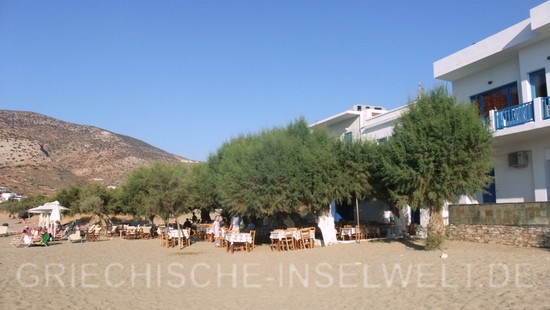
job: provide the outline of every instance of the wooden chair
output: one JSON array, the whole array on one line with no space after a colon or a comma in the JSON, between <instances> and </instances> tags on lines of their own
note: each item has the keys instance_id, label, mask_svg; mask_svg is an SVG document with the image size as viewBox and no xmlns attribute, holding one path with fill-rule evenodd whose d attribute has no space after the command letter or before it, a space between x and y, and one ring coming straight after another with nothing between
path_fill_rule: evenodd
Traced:
<instances>
[{"instance_id":1,"label":"wooden chair","mask_svg":"<svg viewBox=\"0 0 550 310\"><path fill-rule=\"evenodd\" d=\"M285 230L284 233L284 237L281 241L281 247L284 251L284 249L289 250L294 250L294 231L296 230Z\"/></svg>"},{"instance_id":2,"label":"wooden chair","mask_svg":"<svg viewBox=\"0 0 550 310\"><path fill-rule=\"evenodd\" d=\"M220 228L219 237L220 235L220 244L222 248L225 248L227 245L226 235L228 232L228 230L225 226Z\"/></svg>"},{"instance_id":3,"label":"wooden chair","mask_svg":"<svg viewBox=\"0 0 550 310\"><path fill-rule=\"evenodd\" d=\"M142 227L138 227L137 229L136 227L135 234L134 238L137 239L141 239L143 236L143 229Z\"/></svg>"},{"instance_id":4,"label":"wooden chair","mask_svg":"<svg viewBox=\"0 0 550 310\"><path fill-rule=\"evenodd\" d=\"M150 239L151 237L151 231L152 227L150 226L144 226L143 228L142 226L141 233L142 231L141 237L145 239Z\"/></svg>"},{"instance_id":5,"label":"wooden chair","mask_svg":"<svg viewBox=\"0 0 550 310\"><path fill-rule=\"evenodd\" d=\"M274 238L276 233L278 237L278 234L283 233L284 235L284 231L282 230L276 230L271 233L272 235L270 236L271 242L270 246L271 250L275 250L280 251L282 248L282 240L278 238Z\"/></svg>"},{"instance_id":6,"label":"wooden chair","mask_svg":"<svg viewBox=\"0 0 550 310\"><path fill-rule=\"evenodd\" d=\"M174 247L176 246L176 242L177 238L175 237L170 238L170 237L167 233L167 247Z\"/></svg>"},{"instance_id":7,"label":"wooden chair","mask_svg":"<svg viewBox=\"0 0 550 310\"><path fill-rule=\"evenodd\" d=\"M99 239L99 235L101 230L101 227L95 227L94 225L94 227L90 229L86 232L86 237L85 235L86 240L91 242L96 241Z\"/></svg>"},{"instance_id":8,"label":"wooden chair","mask_svg":"<svg viewBox=\"0 0 550 310\"><path fill-rule=\"evenodd\" d=\"M177 245L179 246L179 249L183 249L184 247L189 246L191 245L190 234L190 228L183 228L185 229L181 229L181 232L176 234L177 236L170 239L170 242L172 242L174 247Z\"/></svg>"},{"instance_id":9,"label":"wooden chair","mask_svg":"<svg viewBox=\"0 0 550 310\"><path fill-rule=\"evenodd\" d=\"M248 251L256 249L255 248L255 240L256 230L250 230L251 239L251 243L248 246Z\"/></svg>"},{"instance_id":10,"label":"wooden chair","mask_svg":"<svg viewBox=\"0 0 550 310\"><path fill-rule=\"evenodd\" d=\"M315 239L316 241L315 237L316 229L315 227L309 227L310 232L311 244L311 248L314 248L315 246Z\"/></svg>"},{"instance_id":11,"label":"wooden chair","mask_svg":"<svg viewBox=\"0 0 550 310\"><path fill-rule=\"evenodd\" d=\"M355 234L354 232L353 236L355 239L356 240L360 240L364 239L364 234L361 226L360 225L356 225L355 230Z\"/></svg>"},{"instance_id":12,"label":"wooden chair","mask_svg":"<svg viewBox=\"0 0 550 310\"><path fill-rule=\"evenodd\" d=\"M162 230L159 237L161 246L168 246L168 237L166 231Z\"/></svg>"},{"instance_id":13,"label":"wooden chair","mask_svg":"<svg viewBox=\"0 0 550 310\"><path fill-rule=\"evenodd\" d=\"M107 227L106 230L106 236L111 238L117 236L117 230L118 226L114 225L110 227Z\"/></svg>"},{"instance_id":14,"label":"wooden chair","mask_svg":"<svg viewBox=\"0 0 550 310\"><path fill-rule=\"evenodd\" d=\"M310 228L305 228L300 230L301 237L300 241L301 247L302 249L311 248L312 248L312 243L314 243L314 240L312 241Z\"/></svg>"},{"instance_id":15,"label":"wooden chair","mask_svg":"<svg viewBox=\"0 0 550 310\"><path fill-rule=\"evenodd\" d=\"M123 238L128 239L136 239L137 229L136 227L128 227L126 231L125 237Z\"/></svg>"}]
</instances>

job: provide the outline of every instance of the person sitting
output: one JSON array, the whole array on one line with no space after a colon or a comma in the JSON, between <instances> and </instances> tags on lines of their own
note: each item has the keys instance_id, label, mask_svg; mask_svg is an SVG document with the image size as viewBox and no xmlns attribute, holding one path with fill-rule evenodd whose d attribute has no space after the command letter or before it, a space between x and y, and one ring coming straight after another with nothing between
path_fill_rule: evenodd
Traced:
<instances>
[{"instance_id":1,"label":"person sitting","mask_svg":"<svg viewBox=\"0 0 550 310\"><path fill-rule=\"evenodd\" d=\"M393 213L393 212L390 213L389 222L390 224L394 224L396 223L396 219Z\"/></svg>"},{"instance_id":2,"label":"person sitting","mask_svg":"<svg viewBox=\"0 0 550 310\"><path fill-rule=\"evenodd\" d=\"M29 235L33 242L34 241L40 241L42 237L43 233L43 227L39 227L38 229L31 229L30 233Z\"/></svg>"},{"instance_id":3,"label":"person sitting","mask_svg":"<svg viewBox=\"0 0 550 310\"><path fill-rule=\"evenodd\" d=\"M33 243L33 240L31 236L31 231L29 228L25 228L22 232L20 236L19 241L20 244L29 245Z\"/></svg>"},{"instance_id":4,"label":"person sitting","mask_svg":"<svg viewBox=\"0 0 550 310\"><path fill-rule=\"evenodd\" d=\"M189 218L187 218L183 225L184 228L191 228L192 226L192 224Z\"/></svg>"},{"instance_id":5,"label":"person sitting","mask_svg":"<svg viewBox=\"0 0 550 310\"><path fill-rule=\"evenodd\" d=\"M230 225L229 230L234 231L240 232L240 217L238 216L234 216L231 221Z\"/></svg>"}]
</instances>

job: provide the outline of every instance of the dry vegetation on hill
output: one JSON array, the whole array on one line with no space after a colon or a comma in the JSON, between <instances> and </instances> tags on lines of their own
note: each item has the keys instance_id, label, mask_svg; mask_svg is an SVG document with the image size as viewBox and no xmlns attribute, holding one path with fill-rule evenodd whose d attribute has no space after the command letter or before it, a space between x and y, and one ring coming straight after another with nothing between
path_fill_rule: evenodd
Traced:
<instances>
[{"instance_id":1,"label":"dry vegetation on hill","mask_svg":"<svg viewBox=\"0 0 550 310\"><path fill-rule=\"evenodd\" d=\"M95 127L68 123L43 115L31 112L0 110L0 186L5 186L12 191L28 195L39 193L49 194L60 188L95 181L107 185L117 185L136 167L155 161L178 162L194 162L166 152L139 140Z\"/></svg>"}]
</instances>

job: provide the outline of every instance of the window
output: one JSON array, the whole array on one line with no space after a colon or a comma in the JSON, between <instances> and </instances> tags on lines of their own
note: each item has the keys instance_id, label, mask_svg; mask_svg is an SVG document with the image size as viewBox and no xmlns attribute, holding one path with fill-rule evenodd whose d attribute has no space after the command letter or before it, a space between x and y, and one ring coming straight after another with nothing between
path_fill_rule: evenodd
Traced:
<instances>
[{"instance_id":1,"label":"window","mask_svg":"<svg viewBox=\"0 0 550 310\"><path fill-rule=\"evenodd\" d=\"M492 90L479 94L470 97L471 102L477 106L480 114L485 117L489 117L489 110L500 110L512 106L519 105L519 99L517 83L514 82Z\"/></svg>"},{"instance_id":2,"label":"window","mask_svg":"<svg viewBox=\"0 0 550 310\"><path fill-rule=\"evenodd\" d=\"M530 73L530 78L531 90L532 98L544 97L548 97L547 89L545 73L545 69L543 69Z\"/></svg>"},{"instance_id":3,"label":"window","mask_svg":"<svg viewBox=\"0 0 550 310\"><path fill-rule=\"evenodd\" d=\"M344 136L344 141L351 142L352 140L352 132L346 132Z\"/></svg>"}]
</instances>

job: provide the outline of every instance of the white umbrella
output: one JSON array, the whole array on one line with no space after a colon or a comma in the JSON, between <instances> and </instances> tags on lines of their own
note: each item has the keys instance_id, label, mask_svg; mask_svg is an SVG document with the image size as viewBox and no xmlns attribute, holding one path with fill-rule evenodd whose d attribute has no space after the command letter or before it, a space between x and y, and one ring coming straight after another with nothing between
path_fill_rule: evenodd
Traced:
<instances>
[{"instance_id":1,"label":"white umbrella","mask_svg":"<svg viewBox=\"0 0 550 310\"><path fill-rule=\"evenodd\" d=\"M52 226L51 232L55 240L55 236L57 231L58 225L58 220L60 223L61 217L60 207L59 204L54 204L53 207L50 217L50 219Z\"/></svg>"},{"instance_id":2,"label":"white umbrella","mask_svg":"<svg viewBox=\"0 0 550 310\"><path fill-rule=\"evenodd\" d=\"M43 227L44 226L43 224L44 222L43 213L41 213L40 212L39 217L38 223L39 227Z\"/></svg>"},{"instance_id":3,"label":"white umbrella","mask_svg":"<svg viewBox=\"0 0 550 310\"><path fill-rule=\"evenodd\" d=\"M58 201L46 203L45 204L28 210L29 213L40 213L43 223L43 225L49 228L53 236L57 229L57 221L61 221L61 211L65 211L69 210L69 209L60 205Z\"/></svg>"},{"instance_id":4,"label":"white umbrella","mask_svg":"<svg viewBox=\"0 0 550 310\"><path fill-rule=\"evenodd\" d=\"M54 221L59 221L61 220L61 216L60 207L57 203L57 205L54 205L50 216L50 220L56 222Z\"/></svg>"},{"instance_id":5,"label":"white umbrella","mask_svg":"<svg viewBox=\"0 0 550 310\"><path fill-rule=\"evenodd\" d=\"M65 211L69 210L69 209L60 205L58 201L54 201L54 202L45 203L45 204L28 210L29 213L50 213L53 211L54 207L59 207L60 212L61 211Z\"/></svg>"}]
</instances>

